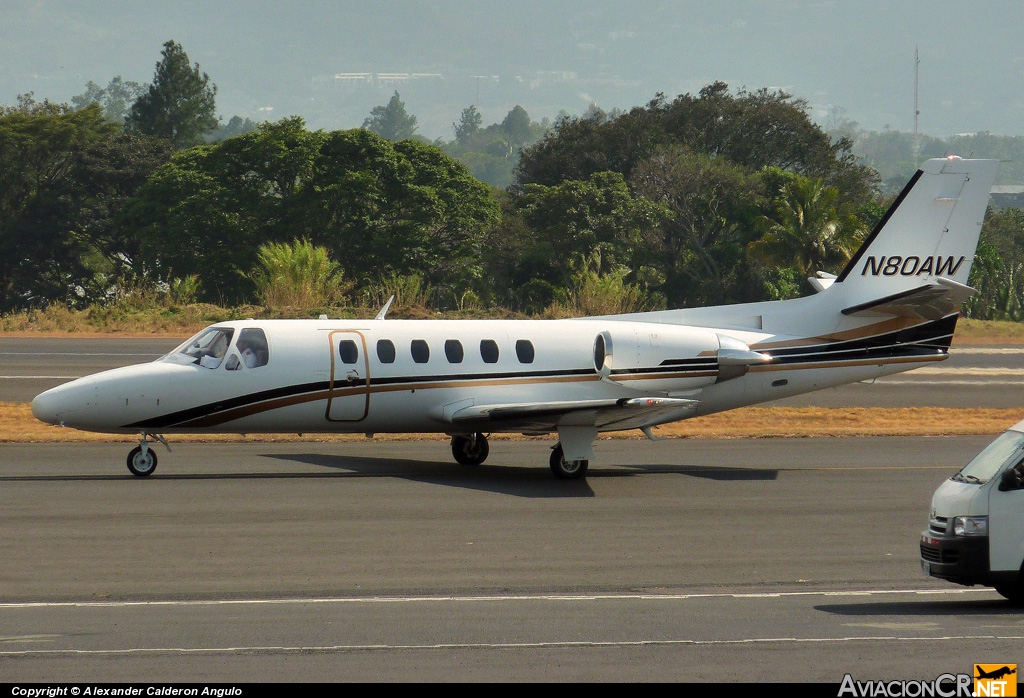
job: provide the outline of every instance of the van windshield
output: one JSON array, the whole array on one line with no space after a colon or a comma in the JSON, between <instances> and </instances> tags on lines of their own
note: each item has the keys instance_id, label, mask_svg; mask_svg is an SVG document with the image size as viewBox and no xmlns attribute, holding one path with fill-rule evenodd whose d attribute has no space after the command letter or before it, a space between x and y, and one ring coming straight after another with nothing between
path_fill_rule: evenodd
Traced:
<instances>
[{"instance_id":1,"label":"van windshield","mask_svg":"<svg viewBox=\"0 0 1024 698\"><path fill-rule=\"evenodd\" d=\"M1024 453L1024 433L1013 431L1007 431L1001 435L989 445L950 479L960 482L967 482L975 484L984 484L997 475L1003 466L1012 458L1016 463Z\"/></svg>"}]
</instances>

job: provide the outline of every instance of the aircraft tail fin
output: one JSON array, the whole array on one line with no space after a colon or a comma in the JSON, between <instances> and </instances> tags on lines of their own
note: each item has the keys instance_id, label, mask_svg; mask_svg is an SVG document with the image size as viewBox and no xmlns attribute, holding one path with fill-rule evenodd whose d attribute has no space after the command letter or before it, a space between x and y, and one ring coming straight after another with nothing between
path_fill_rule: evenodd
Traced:
<instances>
[{"instance_id":1,"label":"aircraft tail fin","mask_svg":"<svg viewBox=\"0 0 1024 698\"><path fill-rule=\"evenodd\" d=\"M996 160L966 160L954 156L926 161L910 181L864 243L839 275L826 286L834 297L841 296L845 315L871 311L892 314L907 314L909 305L927 306L929 301L937 301L936 306L923 310L925 318L937 312L953 313L970 293L967 283L998 164Z\"/></svg>"}]
</instances>

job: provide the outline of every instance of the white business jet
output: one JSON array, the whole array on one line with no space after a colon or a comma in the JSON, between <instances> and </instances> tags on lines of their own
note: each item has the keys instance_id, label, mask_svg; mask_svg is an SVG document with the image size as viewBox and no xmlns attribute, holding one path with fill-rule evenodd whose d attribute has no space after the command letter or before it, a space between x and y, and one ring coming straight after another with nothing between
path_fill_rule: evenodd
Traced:
<instances>
[{"instance_id":1,"label":"white business jet","mask_svg":"<svg viewBox=\"0 0 1024 698\"><path fill-rule=\"evenodd\" d=\"M904 371L946 359L961 304L974 291L966 285L996 171L996 160L930 159L917 173L839 276L819 272L811 281L817 294L792 300L563 320L386 320L386 307L373 320L249 320L214 324L155 362L106 371L58 386L35 397L32 413L43 422L96 432L140 434L140 444L127 456L128 469L138 477L152 474L158 462L150 440L181 433L435 432L449 434L455 461L478 466L488 457L487 433L513 432L534 435L558 433L549 466L560 479L585 476L598 433L638 429L654 440L653 426Z\"/></svg>"}]
</instances>

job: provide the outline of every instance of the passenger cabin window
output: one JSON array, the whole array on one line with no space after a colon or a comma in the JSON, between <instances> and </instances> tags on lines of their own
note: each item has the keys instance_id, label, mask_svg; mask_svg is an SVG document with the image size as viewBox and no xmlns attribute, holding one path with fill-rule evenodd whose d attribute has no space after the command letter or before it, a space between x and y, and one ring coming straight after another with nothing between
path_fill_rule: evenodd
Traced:
<instances>
[{"instance_id":1,"label":"passenger cabin window","mask_svg":"<svg viewBox=\"0 0 1024 698\"><path fill-rule=\"evenodd\" d=\"M339 344L339 353L342 362L346 364L353 364L357 363L359 356L358 346L354 340L342 340Z\"/></svg>"},{"instance_id":2,"label":"passenger cabin window","mask_svg":"<svg viewBox=\"0 0 1024 698\"><path fill-rule=\"evenodd\" d=\"M246 368L257 368L265 366L269 363L269 350L266 336L262 328L246 328L241 330L236 346L242 362Z\"/></svg>"},{"instance_id":3,"label":"passenger cabin window","mask_svg":"<svg viewBox=\"0 0 1024 698\"><path fill-rule=\"evenodd\" d=\"M486 363L493 364L498 362L499 356L499 349L496 340L486 339L480 341L480 351L482 360Z\"/></svg>"},{"instance_id":4,"label":"passenger cabin window","mask_svg":"<svg viewBox=\"0 0 1024 698\"><path fill-rule=\"evenodd\" d=\"M192 360L191 362L207 368L214 369L221 365L235 330L228 328L209 328L190 340L177 351Z\"/></svg>"},{"instance_id":5,"label":"passenger cabin window","mask_svg":"<svg viewBox=\"0 0 1024 698\"><path fill-rule=\"evenodd\" d=\"M464 350L460 341L451 339L446 341L444 347L447 360L451 363L461 363L464 358Z\"/></svg>"},{"instance_id":6,"label":"passenger cabin window","mask_svg":"<svg viewBox=\"0 0 1024 698\"><path fill-rule=\"evenodd\" d=\"M396 349L394 343L390 340L382 339L377 341L377 353L379 361L386 364L394 363L396 358Z\"/></svg>"},{"instance_id":7,"label":"passenger cabin window","mask_svg":"<svg viewBox=\"0 0 1024 698\"><path fill-rule=\"evenodd\" d=\"M520 363L528 364L533 363L535 356L535 348L530 340L517 340L515 346L517 357Z\"/></svg>"},{"instance_id":8,"label":"passenger cabin window","mask_svg":"<svg viewBox=\"0 0 1024 698\"><path fill-rule=\"evenodd\" d=\"M429 359L429 346L425 340L418 339L411 341L410 349L413 359L417 363L427 363Z\"/></svg>"}]
</instances>

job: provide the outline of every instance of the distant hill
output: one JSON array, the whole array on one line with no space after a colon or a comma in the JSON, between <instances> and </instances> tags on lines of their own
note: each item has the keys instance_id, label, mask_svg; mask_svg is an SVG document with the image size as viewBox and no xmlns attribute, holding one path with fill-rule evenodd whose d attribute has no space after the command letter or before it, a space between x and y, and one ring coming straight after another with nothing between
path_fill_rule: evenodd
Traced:
<instances>
[{"instance_id":1,"label":"distant hill","mask_svg":"<svg viewBox=\"0 0 1024 698\"><path fill-rule=\"evenodd\" d=\"M952 135L944 139L922 134L918 139L918 155L916 164L914 156L914 137L912 133L888 130L882 131L862 131L848 134L854 141L854 153L866 164L877 170L881 176L885 191L892 193L900 190L916 169L918 164L929 158L956 155L963 157L990 158L1001 160L997 185L1024 184L1024 136L1000 136L985 132Z\"/></svg>"}]
</instances>

